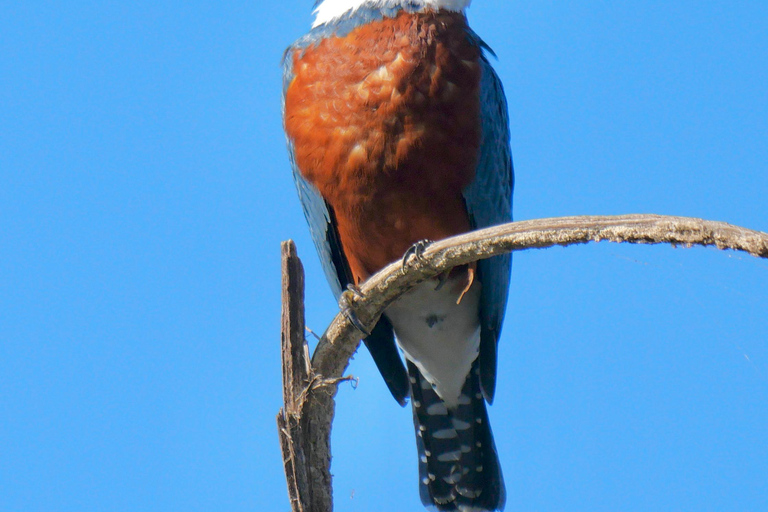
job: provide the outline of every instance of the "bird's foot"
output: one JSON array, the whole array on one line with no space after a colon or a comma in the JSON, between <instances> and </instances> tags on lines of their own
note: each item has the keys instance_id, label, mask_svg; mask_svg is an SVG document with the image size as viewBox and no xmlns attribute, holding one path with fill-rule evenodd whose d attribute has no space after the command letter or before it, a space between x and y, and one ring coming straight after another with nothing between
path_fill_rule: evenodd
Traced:
<instances>
[{"instance_id":1,"label":"bird's foot","mask_svg":"<svg viewBox=\"0 0 768 512\"><path fill-rule=\"evenodd\" d=\"M405 271L411 256L414 256L417 261L421 262L423 259L423 254L427 247L433 243L432 241L427 239L422 240L418 241L410 247L408 249L405 253L402 260L402 271Z\"/></svg>"},{"instance_id":2,"label":"bird's foot","mask_svg":"<svg viewBox=\"0 0 768 512\"><path fill-rule=\"evenodd\" d=\"M357 286L349 284L346 291L342 293L339 302L340 311L350 322L357 329L367 337L371 335L371 333L362 323L356 313L350 301L350 296L355 296L360 299L365 297Z\"/></svg>"},{"instance_id":3,"label":"bird's foot","mask_svg":"<svg viewBox=\"0 0 768 512\"><path fill-rule=\"evenodd\" d=\"M352 293L352 294L360 299L364 299L365 297L363 293L361 291L358 286L351 283L347 285L346 290Z\"/></svg>"}]
</instances>

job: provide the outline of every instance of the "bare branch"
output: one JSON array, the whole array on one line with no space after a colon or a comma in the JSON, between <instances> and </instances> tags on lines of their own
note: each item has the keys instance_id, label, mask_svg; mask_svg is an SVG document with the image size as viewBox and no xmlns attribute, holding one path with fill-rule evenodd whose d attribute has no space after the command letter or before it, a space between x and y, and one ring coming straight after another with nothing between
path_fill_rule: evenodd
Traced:
<instances>
[{"instance_id":1,"label":"bare branch","mask_svg":"<svg viewBox=\"0 0 768 512\"><path fill-rule=\"evenodd\" d=\"M695 245L710 246L747 252L757 257L768 258L768 234L723 223L692 218L651 215L626 215L622 216L586 216L531 220L507 224L469 233L434 243L425 250L421 259L414 261L404 273L400 262L393 263L372 277L361 286L362 297L345 291L345 299L365 328L370 331L387 306L412 287L453 267L507 252L602 241L654 244L665 243L689 247ZM334 411L334 399L337 379L341 378L350 358L359 345L362 334L341 313L333 321L319 343L312 357L312 386L304 394L306 398L301 411L308 423L306 448L311 494L329 498L312 502L311 512L328 512L332 511L330 471L330 432Z\"/></svg>"},{"instance_id":2,"label":"bare branch","mask_svg":"<svg viewBox=\"0 0 768 512\"><path fill-rule=\"evenodd\" d=\"M768 258L768 234L724 223L693 218L652 215L624 215L620 216L586 216L543 219L515 222L472 232L433 243L425 250L421 262L414 261L404 273L399 262L393 263L372 277L361 286L362 298L349 292L346 299L363 325L370 330L388 305L413 286L458 265L504 253L536 248L543 248L603 241L654 244L665 243L689 247L695 245L743 251L758 257ZM311 363L316 372L328 378L340 377L358 345L360 334L341 313L333 321L314 353Z\"/></svg>"},{"instance_id":3,"label":"bare branch","mask_svg":"<svg viewBox=\"0 0 768 512\"><path fill-rule=\"evenodd\" d=\"M310 505L313 486L309 482L305 431L303 427L302 410L306 402L308 387L310 383L310 371L307 345L304 339L304 277L303 266L297 255L295 245L291 240L281 244L282 258L282 289L281 350L283 381L283 399L284 405L277 417L278 429L292 511L297 512L307 512L311 510Z\"/></svg>"}]
</instances>

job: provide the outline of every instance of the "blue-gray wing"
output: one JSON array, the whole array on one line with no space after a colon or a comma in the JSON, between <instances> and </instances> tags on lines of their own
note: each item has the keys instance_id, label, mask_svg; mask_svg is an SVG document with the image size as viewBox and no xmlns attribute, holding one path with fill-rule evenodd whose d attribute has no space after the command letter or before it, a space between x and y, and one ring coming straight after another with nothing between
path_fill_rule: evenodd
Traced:
<instances>
[{"instance_id":1,"label":"blue-gray wing","mask_svg":"<svg viewBox=\"0 0 768 512\"><path fill-rule=\"evenodd\" d=\"M350 277L334 225L330 209L316 188L304 179L297 167L295 160L293 143L289 140L288 147L293 172L293 176L299 197L310 231L311 236L320 259L327 280L337 301L343 290L350 281Z\"/></svg>"},{"instance_id":2,"label":"blue-gray wing","mask_svg":"<svg viewBox=\"0 0 768 512\"><path fill-rule=\"evenodd\" d=\"M337 301L343 291L353 280L339 237L333 211L323 198L318 190L302 176L295 159L295 150L293 142L288 138L288 149L294 180L302 207L309 226L310 232L326 277ZM405 405L405 400L409 393L409 383L406 371L397 349L392 328L385 316L381 318L371 333L364 341L387 385L394 397L401 405ZM283 97L293 77L291 57L294 46L287 50L283 65Z\"/></svg>"},{"instance_id":3,"label":"blue-gray wing","mask_svg":"<svg viewBox=\"0 0 768 512\"><path fill-rule=\"evenodd\" d=\"M501 82L488 61L483 57L481 61L482 73L480 87L482 138L475 179L464 192L464 198L473 227L477 229L512 221L512 193L514 182L509 136L509 129L506 99ZM481 307L480 315L481 321L480 368L483 393L490 403L494 398L497 355L497 345L505 313L510 279L511 254L478 261L478 276L482 284Z\"/></svg>"}]
</instances>

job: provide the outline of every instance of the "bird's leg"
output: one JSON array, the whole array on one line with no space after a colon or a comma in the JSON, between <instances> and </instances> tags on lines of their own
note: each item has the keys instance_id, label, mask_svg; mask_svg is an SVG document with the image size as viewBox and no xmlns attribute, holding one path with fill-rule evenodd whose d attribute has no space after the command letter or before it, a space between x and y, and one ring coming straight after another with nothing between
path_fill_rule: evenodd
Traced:
<instances>
[{"instance_id":1,"label":"bird's leg","mask_svg":"<svg viewBox=\"0 0 768 512\"><path fill-rule=\"evenodd\" d=\"M457 305L461 303L461 301L466 293L468 292L472 285L474 281L475 277L475 270L474 265L470 265L467 269L467 282L465 287L461 293L456 303Z\"/></svg>"},{"instance_id":2,"label":"bird's leg","mask_svg":"<svg viewBox=\"0 0 768 512\"><path fill-rule=\"evenodd\" d=\"M417 261L422 261L422 257L424 252L429 245L433 243L432 241L427 239L423 239L418 241L414 244L408 248L403 257L402 262L402 268L403 272L405 271L409 260L411 256L415 256Z\"/></svg>"},{"instance_id":3,"label":"bird's leg","mask_svg":"<svg viewBox=\"0 0 768 512\"><path fill-rule=\"evenodd\" d=\"M361 299L365 297L364 296L358 287L350 283L347 287L347 290L343 292L339 300L339 305L341 313L351 322L353 326L361 332L367 337L371 335L371 332L367 330L358 317L350 302L350 295L353 295Z\"/></svg>"}]
</instances>

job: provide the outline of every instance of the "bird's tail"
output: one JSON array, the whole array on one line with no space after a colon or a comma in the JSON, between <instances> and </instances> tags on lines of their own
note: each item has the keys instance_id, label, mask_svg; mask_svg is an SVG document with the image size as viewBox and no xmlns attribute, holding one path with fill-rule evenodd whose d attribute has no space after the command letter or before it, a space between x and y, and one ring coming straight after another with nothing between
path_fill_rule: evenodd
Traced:
<instances>
[{"instance_id":1,"label":"bird's tail","mask_svg":"<svg viewBox=\"0 0 768 512\"><path fill-rule=\"evenodd\" d=\"M505 500L505 491L502 474L487 414L485 402L480 387L477 359L466 380L457 406L449 408L413 363L408 360L408 369L411 385L412 404L419 460L420 494L422 502L428 509L442 511L474 512L503 510Z\"/></svg>"}]
</instances>

